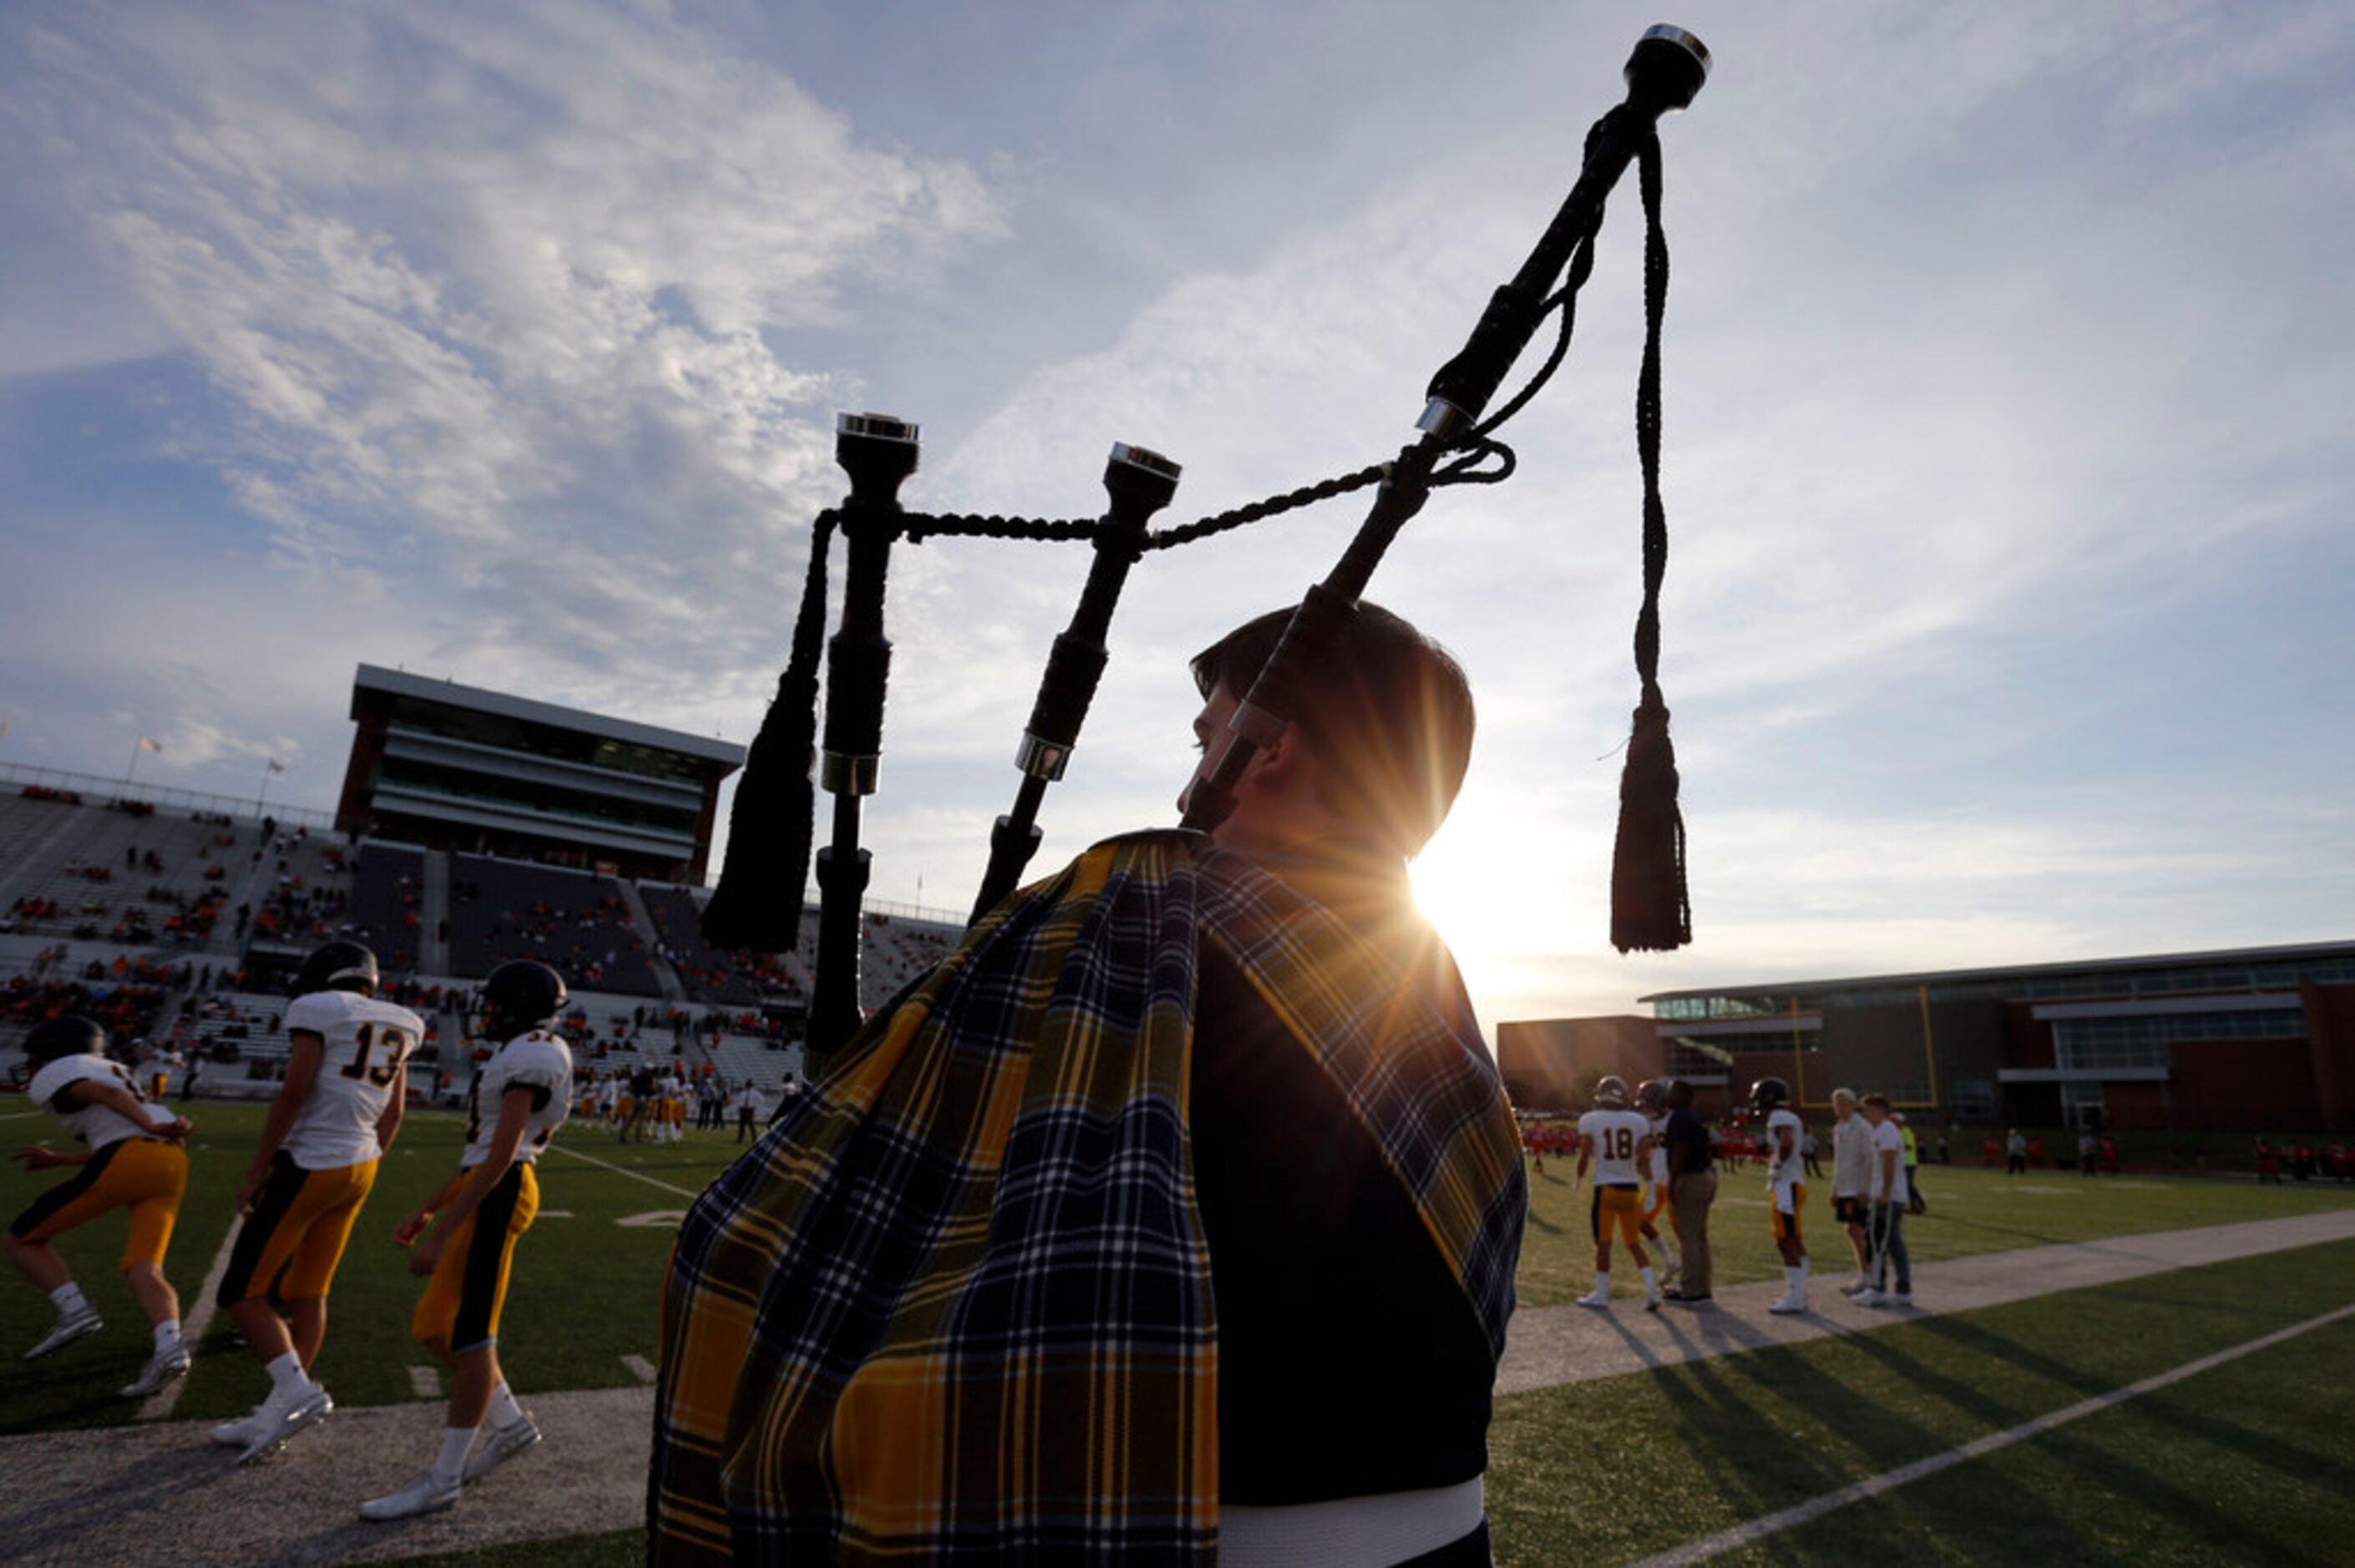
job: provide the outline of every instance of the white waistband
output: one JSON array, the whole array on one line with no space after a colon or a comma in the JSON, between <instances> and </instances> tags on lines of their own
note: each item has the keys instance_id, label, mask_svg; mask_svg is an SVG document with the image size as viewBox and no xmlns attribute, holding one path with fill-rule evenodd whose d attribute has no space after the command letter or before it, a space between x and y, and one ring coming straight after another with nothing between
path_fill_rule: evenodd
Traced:
<instances>
[{"instance_id":1,"label":"white waistband","mask_svg":"<svg viewBox=\"0 0 2355 1568\"><path fill-rule=\"evenodd\" d=\"M1484 1517L1483 1480L1476 1477L1448 1487L1281 1507L1227 1506L1220 1511L1219 1561L1229 1568L1326 1568L1337 1563L1382 1568L1441 1548L1477 1530Z\"/></svg>"}]
</instances>

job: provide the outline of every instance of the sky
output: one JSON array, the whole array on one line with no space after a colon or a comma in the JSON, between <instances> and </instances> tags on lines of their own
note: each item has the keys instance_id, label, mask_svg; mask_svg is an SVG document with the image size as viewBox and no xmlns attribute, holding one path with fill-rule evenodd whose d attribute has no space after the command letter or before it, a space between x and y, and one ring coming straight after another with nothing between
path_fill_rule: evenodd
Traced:
<instances>
[{"instance_id":1,"label":"sky","mask_svg":"<svg viewBox=\"0 0 2355 1568\"><path fill-rule=\"evenodd\" d=\"M1662 122L1672 281L1666 326L1664 683L1682 773L1696 941L1670 956L1612 952L1606 892L1641 570L1632 398L1640 342L1640 215L1631 181L1610 211L1568 365L1508 432L1521 466L1507 485L1442 492L1393 547L1369 591L1460 655L1482 707L1471 778L1414 877L1488 1020L1626 1012L1660 989L2330 939L2355 936L2355 12L2326 4L1817 5L1222 4L827 5L15 0L0 20L0 761L119 777L142 735L141 781L251 797L325 807L341 785L354 667L373 662L694 732L750 740L783 661L815 512L840 497L833 414L874 408L923 426L914 509L1090 516L1112 442L1143 443L1186 464L1173 523L1380 461L1411 439L1424 385L1545 227L1645 26L1673 19L1708 42L1717 68L1692 111ZM977 883L1043 659L1087 572L1083 547L939 539L896 553L887 627L896 645L880 789L866 812L876 897L963 908ZM1326 575L1363 514L1348 499L1144 561L1113 624L1112 663L1067 779L1048 794L1040 870L1111 832L1170 822L1191 758L1189 654Z\"/></svg>"}]
</instances>

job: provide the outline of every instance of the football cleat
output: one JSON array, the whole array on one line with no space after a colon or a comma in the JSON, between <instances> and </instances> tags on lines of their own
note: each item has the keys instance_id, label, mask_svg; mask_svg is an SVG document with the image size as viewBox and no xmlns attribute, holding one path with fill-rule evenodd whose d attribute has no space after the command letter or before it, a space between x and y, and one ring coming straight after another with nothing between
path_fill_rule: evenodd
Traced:
<instances>
[{"instance_id":1,"label":"football cleat","mask_svg":"<svg viewBox=\"0 0 2355 1568\"><path fill-rule=\"evenodd\" d=\"M1663 1298L1660 1293L1656 1290L1647 1294L1644 1303L1644 1310L1647 1312L1657 1312L1662 1303Z\"/></svg>"},{"instance_id":2,"label":"football cleat","mask_svg":"<svg viewBox=\"0 0 2355 1568\"><path fill-rule=\"evenodd\" d=\"M486 1432L477 1451L470 1457L465 1467L464 1479L471 1484L499 1465L537 1445L542 1440L542 1434L527 1414L506 1426L491 1426Z\"/></svg>"},{"instance_id":3,"label":"football cleat","mask_svg":"<svg viewBox=\"0 0 2355 1568\"><path fill-rule=\"evenodd\" d=\"M1855 1291L1851 1298L1854 1304L1867 1308L1877 1307L1882 1304L1882 1294L1869 1285Z\"/></svg>"},{"instance_id":4,"label":"football cleat","mask_svg":"<svg viewBox=\"0 0 2355 1568\"><path fill-rule=\"evenodd\" d=\"M238 1461L240 1466L274 1454L296 1434L324 1419L334 1408L334 1402L324 1388L315 1387L291 1404L282 1404L273 1396L258 1414L256 1429Z\"/></svg>"},{"instance_id":5,"label":"football cleat","mask_svg":"<svg viewBox=\"0 0 2355 1568\"><path fill-rule=\"evenodd\" d=\"M1795 1295L1788 1295L1770 1305L1768 1311L1777 1315L1792 1315L1804 1314L1808 1310L1805 1297Z\"/></svg>"},{"instance_id":6,"label":"football cleat","mask_svg":"<svg viewBox=\"0 0 2355 1568\"><path fill-rule=\"evenodd\" d=\"M1574 1299L1576 1305L1592 1308L1607 1308L1611 1303L1607 1294L1591 1293Z\"/></svg>"},{"instance_id":7,"label":"football cleat","mask_svg":"<svg viewBox=\"0 0 2355 1568\"><path fill-rule=\"evenodd\" d=\"M141 1397L153 1393L186 1373L191 1364L190 1352L184 1344L176 1342L168 1348L158 1350L149 1359L137 1380L119 1391L123 1397Z\"/></svg>"},{"instance_id":8,"label":"football cleat","mask_svg":"<svg viewBox=\"0 0 2355 1568\"><path fill-rule=\"evenodd\" d=\"M462 1482L443 1479L429 1468L406 1486L388 1495L361 1502L359 1511L362 1518L372 1520L390 1520L445 1510L453 1506L461 1494Z\"/></svg>"},{"instance_id":9,"label":"football cleat","mask_svg":"<svg viewBox=\"0 0 2355 1568\"><path fill-rule=\"evenodd\" d=\"M243 1417L218 1424L212 1429L212 1441L221 1446L242 1448L250 1445L260 1433L265 1430L270 1413L267 1401Z\"/></svg>"},{"instance_id":10,"label":"football cleat","mask_svg":"<svg viewBox=\"0 0 2355 1568\"><path fill-rule=\"evenodd\" d=\"M95 1332L103 1327L103 1319L95 1308L86 1304L75 1310L61 1313L49 1334L24 1354L23 1359L28 1361L41 1358L80 1338Z\"/></svg>"}]
</instances>

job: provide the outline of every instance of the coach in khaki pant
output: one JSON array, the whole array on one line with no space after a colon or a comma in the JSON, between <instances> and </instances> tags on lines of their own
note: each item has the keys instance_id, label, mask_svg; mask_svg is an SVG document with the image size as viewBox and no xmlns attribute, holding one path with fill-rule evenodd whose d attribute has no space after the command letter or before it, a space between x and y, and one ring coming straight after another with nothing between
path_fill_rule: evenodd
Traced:
<instances>
[{"instance_id":1,"label":"coach in khaki pant","mask_svg":"<svg viewBox=\"0 0 2355 1568\"><path fill-rule=\"evenodd\" d=\"M1712 1294L1712 1266L1708 1237L1709 1211L1717 1193L1718 1175L1713 1166L1707 1128L1692 1108L1693 1091L1688 1081L1673 1080L1669 1091L1670 1112L1662 1135L1668 1148L1674 1225L1683 1257L1679 1287L1665 1298L1673 1302L1694 1303L1709 1300Z\"/></svg>"}]
</instances>

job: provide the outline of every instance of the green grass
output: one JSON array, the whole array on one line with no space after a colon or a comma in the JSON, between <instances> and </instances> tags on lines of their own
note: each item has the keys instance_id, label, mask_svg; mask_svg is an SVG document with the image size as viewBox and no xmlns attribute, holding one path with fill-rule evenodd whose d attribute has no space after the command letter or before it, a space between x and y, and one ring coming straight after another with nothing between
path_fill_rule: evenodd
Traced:
<instances>
[{"instance_id":1,"label":"green grass","mask_svg":"<svg viewBox=\"0 0 2355 1568\"><path fill-rule=\"evenodd\" d=\"M623 1217L684 1210L690 1200L569 1156L569 1148L692 1193L734 1158L734 1133L692 1134L680 1145L619 1144L606 1132L570 1122L540 1163L542 1217L519 1245L500 1338L501 1363L519 1393L620 1386L637 1382L622 1356L654 1357L659 1286L671 1245L672 1225L623 1226ZM390 1244L391 1228L456 1170L464 1124L455 1114L414 1112L408 1118L354 1232L330 1298L330 1325L315 1373L342 1404L365 1406L413 1400L409 1369L432 1361L410 1338L408 1324L423 1282L406 1272L410 1255ZM105 1425L131 1420L138 1405L112 1393L136 1374L150 1347L146 1324L116 1270L126 1222L118 1213L61 1236L56 1245L107 1320L103 1331L35 1363L16 1357L48 1329L54 1308L21 1278L0 1279L0 1433ZM229 1232L234 1191L260 1132L261 1106L198 1102L188 1191L165 1266L189 1314L208 1267ZM191 1418L240 1415L260 1398L267 1383L247 1353L230 1344L226 1314L216 1314L174 1414ZM0 1213L12 1214L69 1171L30 1174L14 1161L0 1165ZM55 1127L31 1121L0 1124L0 1146L16 1147Z\"/></svg>"},{"instance_id":2,"label":"green grass","mask_svg":"<svg viewBox=\"0 0 2355 1568\"><path fill-rule=\"evenodd\" d=\"M1490 1500L1502 1563L1636 1558L1800 1501L2355 1299L2355 1244L2336 1244L1831 1339L1500 1399L1491 1442ZM1859 1543L1927 1562L2346 1562L2355 1526L2355 1393L2340 1370L2355 1363L2355 1322L2343 1322L1769 1541L1748 1555L1761 1562L1854 1562ZM572 1124L542 1162L543 1218L521 1244L500 1349L519 1392L629 1385L624 1354L650 1358L671 1227L616 1222L683 1210L688 1200L633 1177L697 1192L738 1152L732 1130L671 1146L620 1145L602 1130ZM1917 1259L2345 1208L2355 1192L2334 1186L2260 1188L2243 1179L2019 1177L1959 1166L1929 1169L1930 1215L1908 1225ZM427 1362L407 1330L420 1287L389 1232L456 1164L461 1128L455 1117L417 1114L387 1161L338 1278L320 1376L347 1405L411 1402L408 1368ZM137 1406L111 1393L144 1359L146 1329L114 1269L124 1222L112 1215L62 1239L61 1249L109 1319L105 1331L37 1364L14 1359L50 1321L49 1305L22 1281L0 1281L0 1433L104 1425L129 1420ZM187 1199L168 1266L188 1306L229 1224L229 1198L261 1125L261 1107L202 1103ZM1525 1304L1560 1303L1588 1287L1592 1262L1585 1212L1560 1162L1538 1179L1520 1279ZM1711 1226L1726 1283L1774 1277L1759 1172L1729 1173ZM176 1414L208 1418L243 1413L261 1393L264 1380L217 1319ZM504 1565L637 1561L642 1545L634 1530L436 1560ZM11 1213L61 1175L0 1164L0 1213ZM1817 1252L1838 1255L1823 1192L1806 1209ZM0 1148L33 1140L42 1122L0 1123Z\"/></svg>"},{"instance_id":3,"label":"green grass","mask_svg":"<svg viewBox=\"0 0 2355 1568\"><path fill-rule=\"evenodd\" d=\"M1503 1398L1492 1430L1488 1498L1500 1564L1631 1560L1795 1504L2355 1301L2355 1244L2339 1243L1809 1342ZM2318 1371L2355 1365L2355 1321L2345 1320L1774 1538L1730 1561L1849 1563L1866 1554L1889 1562L2344 1562L2355 1530L2355 1394L2345 1377Z\"/></svg>"},{"instance_id":4,"label":"green grass","mask_svg":"<svg viewBox=\"0 0 2355 1568\"><path fill-rule=\"evenodd\" d=\"M1917 1262L2115 1235L2234 1223L2355 1207L2355 1186L2330 1183L2259 1187L2247 1180L2147 1175L2094 1178L2047 1171L2015 1177L1968 1166L1933 1166L1923 1169L1930 1213L1906 1222L1908 1247ZM1588 1290L1593 1283L1593 1245L1589 1216L1590 1186L1571 1194L1574 1159L1550 1160L1546 1173L1531 1175L1532 1202L1518 1276L1521 1303L1528 1306L1560 1305ZM1779 1278L1780 1262L1770 1235L1762 1169L1723 1172L1710 1228L1718 1284L1734 1284ZM1845 1236L1831 1224L1828 1181L1814 1181L1803 1214L1803 1227L1821 1276L1848 1267ZM1633 1277L1624 1260L1616 1260L1614 1274Z\"/></svg>"}]
</instances>

